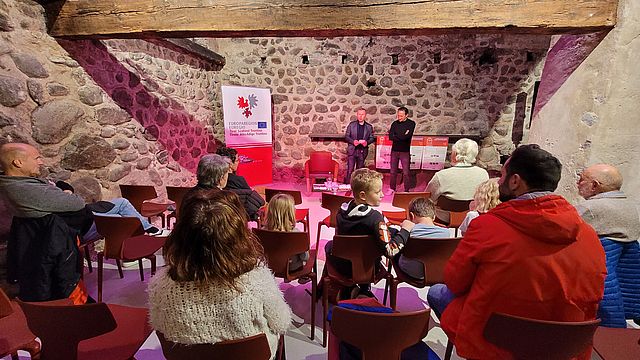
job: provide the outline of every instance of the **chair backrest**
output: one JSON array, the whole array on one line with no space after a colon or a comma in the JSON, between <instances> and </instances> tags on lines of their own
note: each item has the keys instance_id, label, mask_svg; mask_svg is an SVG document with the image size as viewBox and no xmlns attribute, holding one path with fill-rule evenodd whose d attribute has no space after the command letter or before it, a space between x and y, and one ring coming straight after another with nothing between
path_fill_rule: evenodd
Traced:
<instances>
[{"instance_id":1,"label":"chair backrest","mask_svg":"<svg viewBox=\"0 0 640 360\"><path fill-rule=\"evenodd\" d=\"M333 310L331 325L332 332L340 339L360 349L363 354L363 359L370 360L398 360L403 350L419 342L427 335L430 318L430 309L403 313L380 313L364 312L335 306Z\"/></svg>"},{"instance_id":2,"label":"chair backrest","mask_svg":"<svg viewBox=\"0 0 640 360\"><path fill-rule=\"evenodd\" d=\"M310 173L328 173L334 171L334 162L332 158L332 153L328 151L314 151L310 153L309 164L309 169Z\"/></svg>"},{"instance_id":3,"label":"chair backrest","mask_svg":"<svg viewBox=\"0 0 640 360\"><path fill-rule=\"evenodd\" d=\"M300 191L298 190L289 190L279 189L265 188L265 196L266 202L270 201L272 197L279 193L286 194L287 194L293 197L294 201L295 204L298 205L302 203L302 196Z\"/></svg>"},{"instance_id":4,"label":"chair backrest","mask_svg":"<svg viewBox=\"0 0 640 360\"><path fill-rule=\"evenodd\" d=\"M269 268L273 271L276 277L289 279L289 259L295 255L308 251L310 246L308 232L284 232L253 228L252 230L262 244Z\"/></svg>"},{"instance_id":5,"label":"chair backrest","mask_svg":"<svg viewBox=\"0 0 640 360\"><path fill-rule=\"evenodd\" d=\"M169 199L175 202L175 208L176 213L178 213L184 197L188 191L192 189L191 187L178 187L168 186L166 187L167 195L168 199Z\"/></svg>"},{"instance_id":6,"label":"chair backrest","mask_svg":"<svg viewBox=\"0 0 640 360\"><path fill-rule=\"evenodd\" d=\"M0 319L1 319L10 315L13 313L13 309L11 305L11 301L10 300L4 291L0 287Z\"/></svg>"},{"instance_id":7,"label":"chair backrest","mask_svg":"<svg viewBox=\"0 0 640 360\"><path fill-rule=\"evenodd\" d=\"M242 339L225 341L212 344L202 344L188 345L177 343L167 340L162 332L156 331L157 336L160 342L164 356L167 360L202 359L244 359L267 360L271 358L270 348L265 334L263 333Z\"/></svg>"},{"instance_id":8,"label":"chair backrest","mask_svg":"<svg viewBox=\"0 0 640 360\"><path fill-rule=\"evenodd\" d=\"M571 359L585 352L592 344L594 334L601 320L582 321L578 322L562 322L538 320L493 312L484 329L484 336L487 341L511 353L517 359L535 359L566 360Z\"/></svg>"},{"instance_id":9,"label":"chair backrest","mask_svg":"<svg viewBox=\"0 0 640 360\"><path fill-rule=\"evenodd\" d=\"M131 237L141 235L144 233L142 226L139 219L135 217L125 217L105 216L95 215L94 220L96 225L96 229L99 234L105 238L105 244L104 253L106 258L122 258L123 244L125 240Z\"/></svg>"},{"instance_id":10,"label":"chair backrest","mask_svg":"<svg viewBox=\"0 0 640 360\"><path fill-rule=\"evenodd\" d=\"M148 185L127 185L119 184L122 196L128 200L134 207L134 208L140 212L142 207L142 203L146 200L150 200L156 198L157 194L154 186Z\"/></svg>"},{"instance_id":11,"label":"chair backrest","mask_svg":"<svg viewBox=\"0 0 640 360\"><path fill-rule=\"evenodd\" d=\"M410 238L403 249L402 253L405 257L417 260L423 263L425 276L423 285L428 286L440 283L444 283L444 271L446 264L458 245L462 238Z\"/></svg>"},{"instance_id":12,"label":"chair backrest","mask_svg":"<svg viewBox=\"0 0 640 360\"><path fill-rule=\"evenodd\" d=\"M351 197L323 192L321 195L321 207L330 210L330 223L331 227L336 227L336 215L340 209L340 208L343 203L351 201L353 197Z\"/></svg>"},{"instance_id":13,"label":"chair backrest","mask_svg":"<svg viewBox=\"0 0 640 360\"><path fill-rule=\"evenodd\" d=\"M18 301L26 317L29 329L42 341L42 359L77 359L77 348L80 341L101 335L116 329L117 324L106 303L100 303L81 305L72 305L69 299L55 301L34 303Z\"/></svg>"},{"instance_id":14,"label":"chair backrest","mask_svg":"<svg viewBox=\"0 0 640 360\"><path fill-rule=\"evenodd\" d=\"M377 240L372 239L369 235L335 235L333 241L332 254L338 257L351 261L352 271L352 279L356 284L369 283L375 282L376 268L376 264L379 263L379 259L383 254L383 250L378 247Z\"/></svg>"},{"instance_id":15,"label":"chair backrest","mask_svg":"<svg viewBox=\"0 0 640 360\"><path fill-rule=\"evenodd\" d=\"M415 198L430 198L430 192L396 192L393 194L392 205L395 207L405 209L407 218L408 218L408 207L410 202Z\"/></svg>"},{"instance_id":16,"label":"chair backrest","mask_svg":"<svg viewBox=\"0 0 640 360\"><path fill-rule=\"evenodd\" d=\"M461 225L465 218L469 210L465 210L467 211L449 211L449 224L448 224L450 228L457 228Z\"/></svg>"},{"instance_id":17,"label":"chair backrest","mask_svg":"<svg viewBox=\"0 0 640 360\"><path fill-rule=\"evenodd\" d=\"M436 205L439 209L447 211L462 212L469 210L469 205L472 200L456 200L450 199L444 196L439 196L436 202Z\"/></svg>"}]
</instances>

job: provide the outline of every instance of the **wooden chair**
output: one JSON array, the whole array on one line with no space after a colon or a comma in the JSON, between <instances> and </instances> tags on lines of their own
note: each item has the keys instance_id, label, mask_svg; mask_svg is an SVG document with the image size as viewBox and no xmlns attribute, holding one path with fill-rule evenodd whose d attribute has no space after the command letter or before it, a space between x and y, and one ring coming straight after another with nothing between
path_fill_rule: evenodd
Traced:
<instances>
[{"instance_id":1,"label":"wooden chair","mask_svg":"<svg viewBox=\"0 0 640 360\"><path fill-rule=\"evenodd\" d=\"M310 339L314 341L315 333L315 323L317 284L317 275L314 270L317 257L317 244L315 249L310 249L309 236L308 232L285 232L275 231L253 228L252 230L258 238L264 249L265 254L269 267L274 273L276 277L283 278L285 282L305 278L311 280L311 332ZM305 265L300 269L292 272L289 268L289 259L296 255L309 251L309 259Z\"/></svg>"},{"instance_id":2,"label":"wooden chair","mask_svg":"<svg viewBox=\"0 0 640 360\"><path fill-rule=\"evenodd\" d=\"M600 322L600 319L577 322L564 322L539 320L499 313L493 313L485 325L484 336L486 340L502 349L509 351L517 359L532 359L565 360L571 359L585 352L591 347L594 334Z\"/></svg>"},{"instance_id":3,"label":"wooden chair","mask_svg":"<svg viewBox=\"0 0 640 360\"><path fill-rule=\"evenodd\" d=\"M296 190L287 190L279 189L265 188L265 197L267 204L271 199L272 197L280 193L289 195L293 197L295 206L302 204L302 196L300 191ZM301 222L304 226L304 231L309 232L309 208L295 209L295 210L296 222Z\"/></svg>"},{"instance_id":4,"label":"wooden chair","mask_svg":"<svg viewBox=\"0 0 640 360\"><path fill-rule=\"evenodd\" d=\"M29 352L32 359L38 358L40 351L40 343L36 342L36 337L29 329L23 312L17 303L10 301L5 292L0 287L0 359L10 354L12 360L19 360L17 350L23 350Z\"/></svg>"},{"instance_id":5,"label":"wooden chair","mask_svg":"<svg viewBox=\"0 0 640 360\"><path fill-rule=\"evenodd\" d=\"M162 348L163 354L167 360L181 360L188 359L192 360L239 359L266 360L271 359L271 351L265 334L263 333L242 339L225 341L212 344L202 344L188 345L177 343L167 340L163 333L156 331L157 336L160 342ZM280 338L278 353L275 359L284 359L284 337Z\"/></svg>"},{"instance_id":6,"label":"wooden chair","mask_svg":"<svg viewBox=\"0 0 640 360\"><path fill-rule=\"evenodd\" d=\"M307 186L307 191L312 192L312 178L314 181L318 178L327 179L332 179L333 181L337 181L337 179L339 168L338 162L332 159L332 153L328 151L314 151L310 153L310 158L305 163L305 175Z\"/></svg>"},{"instance_id":7,"label":"wooden chair","mask_svg":"<svg viewBox=\"0 0 640 360\"><path fill-rule=\"evenodd\" d=\"M156 263L155 252L159 250L164 244L166 237L157 237L146 235L145 236L139 219L135 217L119 217L101 216L97 215L94 217L97 230L105 239L105 244L104 251L98 252L98 302L102 301L103 272L104 258L116 260L120 278L125 277L122 268L121 261L138 261L141 281L144 281L144 275L142 261L143 258L148 258L151 262L151 275L155 274L156 268Z\"/></svg>"},{"instance_id":8,"label":"wooden chair","mask_svg":"<svg viewBox=\"0 0 640 360\"><path fill-rule=\"evenodd\" d=\"M425 277L421 279L414 278L403 272L399 266L398 258L392 259L392 265L395 270L396 276L390 280L391 289L390 294L390 305L392 309L396 310L397 292L398 285L403 282L409 284L414 287L421 288L439 283L444 283L444 271L446 264L458 245L462 238L410 238L401 253L407 258L420 261L423 265ZM387 290L385 286L385 299Z\"/></svg>"},{"instance_id":9,"label":"wooden chair","mask_svg":"<svg viewBox=\"0 0 640 360\"><path fill-rule=\"evenodd\" d=\"M363 359L370 360L399 360L403 350L421 341L427 335L430 318L430 309L425 309L413 312L399 313L377 313L360 311L338 307L334 307L332 316L331 327L333 333L341 340L354 346L362 351Z\"/></svg>"},{"instance_id":10,"label":"wooden chair","mask_svg":"<svg viewBox=\"0 0 640 360\"><path fill-rule=\"evenodd\" d=\"M182 201L187 192L193 188L189 187L180 187L166 186L167 195L168 199L175 203L175 210L168 215L167 214L166 224L168 228L170 224L170 219L173 218L177 220L177 218Z\"/></svg>"},{"instance_id":11,"label":"wooden chair","mask_svg":"<svg viewBox=\"0 0 640 360\"><path fill-rule=\"evenodd\" d=\"M409 203L415 198L430 198L430 192L394 192L392 202L392 206L399 208L404 209L404 212L398 211L382 211L383 215L388 219L390 223L395 224L401 224L404 220L409 218L409 209L408 211Z\"/></svg>"},{"instance_id":12,"label":"wooden chair","mask_svg":"<svg viewBox=\"0 0 640 360\"><path fill-rule=\"evenodd\" d=\"M162 227L166 227L166 219L164 213L168 208L169 204L162 204L149 202L146 200L151 200L157 198L157 194L154 186L146 185L126 185L120 184L119 186L123 197L127 199L141 215L147 217L150 222L152 217L157 216L161 217Z\"/></svg>"},{"instance_id":13,"label":"wooden chair","mask_svg":"<svg viewBox=\"0 0 640 360\"><path fill-rule=\"evenodd\" d=\"M336 215L340 209L343 203L348 202L352 200L352 198L347 196L332 194L324 191L321 195L321 207L329 210L331 214L318 223L317 238L316 244L318 244L320 238L322 226L331 227L336 228Z\"/></svg>"},{"instance_id":14,"label":"wooden chair","mask_svg":"<svg viewBox=\"0 0 640 360\"><path fill-rule=\"evenodd\" d=\"M342 287L350 287L358 284L371 283L376 283L383 279L388 279L388 274L380 262L380 258L383 254L376 241L369 236L365 235L350 236L344 235L335 235L333 239L332 255L351 261L351 267L352 273L351 277L347 277L341 274L334 269L328 260L325 264L327 273L323 280L323 346L326 346L327 333L326 322L328 313L329 299L329 288L332 282Z\"/></svg>"},{"instance_id":15,"label":"wooden chair","mask_svg":"<svg viewBox=\"0 0 640 360\"><path fill-rule=\"evenodd\" d=\"M640 329L624 328L612 328L600 326L596 331L593 340L593 348L602 360L635 360L640 359Z\"/></svg>"},{"instance_id":16,"label":"wooden chair","mask_svg":"<svg viewBox=\"0 0 640 360\"><path fill-rule=\"evenodd\" d=\"M441 224L454 229L456 237L457 235L458 229L469 210L469 205L472 200L455 200L449 199L441 195L437 200L436 205L436 213L437 219L435 219L435 223Z\"/></svg>"},{"instance_id":17,"label":"wooden chair","mask_svg":"<svg viewBox=\"0 0 640 360\"><path fill-rule=\"evenodd\" d=\"M135 354L152 331L148 323L148 313L147 309L100 303L81 305L72 305L68 299L34 303L17 301L25 314L29 328L42 342L42 360L74 360L78 359L105 360L132 359Z\"/></svg>"}]
</instances>

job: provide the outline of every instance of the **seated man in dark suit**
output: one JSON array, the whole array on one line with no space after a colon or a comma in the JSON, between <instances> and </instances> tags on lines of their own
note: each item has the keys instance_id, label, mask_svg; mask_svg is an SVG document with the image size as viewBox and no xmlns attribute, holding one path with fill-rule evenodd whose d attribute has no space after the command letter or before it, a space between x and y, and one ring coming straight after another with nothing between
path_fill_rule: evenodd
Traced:
<instances>
[{"instance_id":1,"label":"seated man in dark suit","mask_svg":"<svg viewBox=\"0 0 640 360\"><path fill-rule=\"evenodd\" d=\"M255 191L251 189L244 177L236 174L238 167L240 161L237 150L229 147L220 147L216 152L217 154L226 158L230 161L228 178L224 190L230 190L237 194L240 198L251 220L257 220L259 210L265 203L264 199Z\"/></svg>"}]
</instances>

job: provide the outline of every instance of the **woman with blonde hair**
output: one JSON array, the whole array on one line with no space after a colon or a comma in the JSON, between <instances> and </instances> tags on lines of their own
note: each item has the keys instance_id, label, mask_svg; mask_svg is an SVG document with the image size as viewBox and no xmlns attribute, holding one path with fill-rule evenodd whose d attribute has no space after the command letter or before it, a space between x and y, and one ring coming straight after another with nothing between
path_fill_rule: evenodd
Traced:
<instances>
[{"instance_id":1,"label":"woman with blonde hair","mask_svg":"<svg viewBox=\"0 0 640 360\"><path fill-rule=\"evenodd\" d=\"M150 322L154 329L163 333L167 340L183 344L211 344L228 340L241 339L261 333L266 334L272 354L276 354L279 337L287 331L291 322L291 311L284 298L271 271L266 267L262 248L247 226L247 216L237 195L231 192L220 190L196 190L185 199L174 229L164 245L164 256L167 266L151 279L149 286Z\"/></svg>"},{"instance_id":2,"label":"woman with blonde hair","mask_svg":"<svg viewBox=\"0 0 640 360\"><path fill-rule=\"evenodd\" d=\"M266 212L266 219L264 228L267 230L276 231L290 232L299 230L295 226L296 222L295 211L295 203L292 195L279 193L272 197L268 204ZM303 267L306 262L309 258L309 252L301 253L289 259L289 267L291 271L298 270ZM303 280L298 282L304 283L306 281Z\"/></svg>"},{"instance_id":3,"label":"woman with blonde hair","mask_svg":"<svg viewBox=\"0 0 640 360\"><path fill-rule=\"evenodd\" d=\"M464 235L471 221L483 213L487 212L500 204L498 178L492 178L479 184L475 192L473 200L469 206L471 211L469 211L459 228L460 232Z\"/></svg>"}]
</instances>

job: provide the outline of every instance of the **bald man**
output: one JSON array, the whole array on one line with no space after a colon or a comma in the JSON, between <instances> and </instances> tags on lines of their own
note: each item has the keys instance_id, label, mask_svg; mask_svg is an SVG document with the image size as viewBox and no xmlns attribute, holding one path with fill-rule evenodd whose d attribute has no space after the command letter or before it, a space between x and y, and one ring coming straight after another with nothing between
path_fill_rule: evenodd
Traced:
<instances>
[{"instance_id":1,"label":"bald man","mask_svg":"<svg viewBox=\"0 0 640 360\"><path fill-rule=\"evenodd\" d=\"M622 176L617 168L608 164L597 164L589 167L580 174L577 184L579 193L585 200L576 207L584 220L593 227L600 238L606 254L608 274L605 283L605 294L599 310L599 316L602 320L602 325L613 327L626 327L626 319L640 319L640 247L637 241L640 237L640 217L635 203L628 199L621 189L623 181Z\"/></svg>"},{"instance_id":2,"label":"bald man","mask_svg":"<svg viewBox=\"0 0 640 360\"><path fill-rule=\"evenodd\" d=\"M138 213L128 200L120 198L88 204L79 195L73 194L73 189L67 184L66 190L61 189L46 180L38 178L43 161L42 156L36 148L28 144L20 143L8 143L0 146L0 164L2 172L0 176L0 193L9 207L13 216L28 218L39 218L52 213L57 214L64 219L67 224L80 232L85 240L91 240L97 236L93 222L93 213L99 213L105 215L128 216L135 216L140 220L146 232L152 235L161 236L167 236L168 232L151 225L148 220Z\"/></svg>"}]
</instances>

